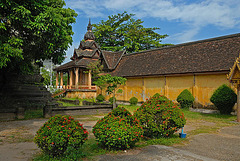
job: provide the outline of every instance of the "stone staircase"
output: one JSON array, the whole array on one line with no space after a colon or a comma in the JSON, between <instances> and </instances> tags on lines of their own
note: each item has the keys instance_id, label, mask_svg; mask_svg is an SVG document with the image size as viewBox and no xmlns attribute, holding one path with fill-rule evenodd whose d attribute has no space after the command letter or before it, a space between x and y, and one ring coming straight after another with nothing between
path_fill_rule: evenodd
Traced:
<instances>
[{"instance_id":1,"label":"stone staircase","mask_svg":"<svg viewBox=\"0 0 240 161\"><path fill-rule=\"evenodd\" d=\"M0 120L12 120L14 116L18 116L17 112L19 111L23 111L27 109L43 109L44 106L48 103L53 101L52 96L51 98L51 93L47 91L47 89L41 85L42 80L41 76L37 74L33 75L25 75L11 74L0 78ZM19 110L20 107L23 110ZM15 112L15 115L11 114Z\"/></svg>"}]
</instances>

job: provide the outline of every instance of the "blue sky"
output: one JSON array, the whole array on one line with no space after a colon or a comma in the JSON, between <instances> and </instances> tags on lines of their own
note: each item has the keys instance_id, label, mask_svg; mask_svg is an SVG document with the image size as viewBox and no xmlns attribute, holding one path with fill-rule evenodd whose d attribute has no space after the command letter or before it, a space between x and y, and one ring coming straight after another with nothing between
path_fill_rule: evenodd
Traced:
<instances>
[{"instance_id":1,"label":"blue sky","mask_svg":"<svg viewBox=\"0 0 240 161\"><path fill-rule=\"evenodd\" d=\"M66 6L75 10L78 14L75 25L73 23L73 43L67 52L67 59L63 62L68 62L73 53L74 48L78 48L79 44L87 30L88 21L90 17L92 23L98 23L102 20L107 20L109 15L112 15L126 11L129 13L135 14L134 18L137 19L139 18L144 21L144 27L158 27L161 29L157 31L160 34L167 34L170 36L162 40L162 43L167 43L178 44L188 42L216 37L238 33L240 33L240 0L149 0L151 1L145 0L65 0Z\"/></svg>"}]
</instances>

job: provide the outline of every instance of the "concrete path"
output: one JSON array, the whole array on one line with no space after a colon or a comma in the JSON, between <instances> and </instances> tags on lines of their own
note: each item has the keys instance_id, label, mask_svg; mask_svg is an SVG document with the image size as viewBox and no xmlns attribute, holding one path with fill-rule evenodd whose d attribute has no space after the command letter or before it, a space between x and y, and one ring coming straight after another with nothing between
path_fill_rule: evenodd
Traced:
<instances>
[{"instance_id":1,"label":"concrete path","mask_svg":"<svg viewBox=\"0 0 240 161\"><path fill-rule=\"evenodd\" d=\"M148 146L140 150L138 150L134 152L126 152L125 154L115 155L104 155L100 156L99 161L203 161L201 160L208 161L216 161L214 159L195 154L187 151L178 149L176 148L159 145L150 145L152 146ZM133 153L135 154L130 154Z\"/></svg>"},{"instance_id":2,"label":"concrete path","mask_svg":"<svg viewBox=\"0 0 240 161\"><path fill-rule=\"evenodd\" d=\"M220 130L221 131L217 134L202 134L194 136L193 138L188 145L180 147L178 147L178 149L185 150L190 152L196 154L212 158L219 160L236 161L240 161L240 125L235 125L237 126L226 127Z\"/></svg>"},{"instance_id":3,"label":"concrete path","mask_svg":"<svg viewBox=\"0 0 240 161\"><path fill-rule=\"evenodd\" d=\"M155 161L184 160L195 161L202 160L206 161L217 160L240 161L240 123L238 125L221 129L219 133L215 134L202 134L194 136L190 141L189 145L174 147L170 147L159 145L155 145L149 146L142 148L136 148L115 154L111 154L103 155L96 157L96 160L103 161ZM45 119L34 119L32 120L14 121L4 122L0 122L0 161L26 161L32 159L34 154L39 153L40 149L32 142L32 140L36 132L47 120ZM89 131L91 131L93 125L95 125L96 121L86 121L81 119L80 123L83 123L85 128ZM187 131L193 128L187 125L185 129ZM91 133L90 137L94 137Z\"/></svg>"},{"instance_id":4,"label":"concrete path","mask_svg":"<svg viewBox=\"0 0 240 161\"><path fill-rule=\"evenodd\" d=\"M240 125L230 127L226 127L220 130L219 134L202 134L194 136L189 145L174 147L169 147L160 145L156 145L148 146L144 148L136 150L130 150L117 155L105 155L99 156L98 160L101 161L113 161L111 160L118 161L177 161L212 161L216 160L231 161L240 161L240 149L239 151L240 143Z\"/></svg>"}]
</instances>

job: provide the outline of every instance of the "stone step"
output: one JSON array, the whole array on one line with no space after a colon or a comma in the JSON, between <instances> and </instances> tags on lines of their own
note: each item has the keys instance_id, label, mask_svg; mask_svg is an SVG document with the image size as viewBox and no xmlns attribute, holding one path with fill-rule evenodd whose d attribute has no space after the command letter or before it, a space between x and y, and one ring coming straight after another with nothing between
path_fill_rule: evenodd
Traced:
<instances>
[{"instance_id":1,"label":"stone step","mask_svg":"<svg viewBox=\"0 0 240 161\"><path fill-rule=\"evenodd\" d=\"M42 91L28 91L24 92L20 91L19 92L15 92L10 94L9 95L15 98L16 97L22 97L20 98L25 97L49 97L52 95L48 92Z\"/></svg>"}]
</instances>

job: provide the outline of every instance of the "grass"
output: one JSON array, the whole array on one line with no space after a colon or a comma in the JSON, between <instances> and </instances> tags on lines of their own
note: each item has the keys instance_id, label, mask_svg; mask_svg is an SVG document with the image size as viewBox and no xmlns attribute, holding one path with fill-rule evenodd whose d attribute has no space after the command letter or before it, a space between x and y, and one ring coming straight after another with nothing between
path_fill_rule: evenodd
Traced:
<instances>
[{"instance_id":1,"label":"grass","mask_svg":"<svg viewBox=\"0 0 240 161\"><path fill-rule=\"evenodd\" d=\"M236 120L236 116L231 115L213 114L206 114L194 112L187 110L183 109L184 114L187 119L187 124L194 126L194 124L196 129L188 132L188 136L192 136L203 133L215 133L220 129L224 127L231 126L235 124L232 122Z\"/></svg>"},{"instance_id":2,"label":"grass","mask_svg":"<svg viewBox=\"0 0 240 161\"><path fill-rule=\"evenodd\" d=\"M72 117L77 118L79 119L77 120L86 121L97 121L101 118L98 116L104 116L108 114L97 114L95 115L76 115Z\"/></svg>"},{"instance_id":3,"label":"grass","mask_svg":"<svg viewBox=\"0 0 240 161\"><path fill-rule=\"evenodd\" d=\"M27 119L39 118L43 118L43 109L31 110L33 109L27 109L25 112L24 118Z\"/></svg>"},{"instance_id":4,"label":"grass","mask_svg":"<svg viewBox=\"0 0 240 161\"><path fill-rule=\"evenodd\" d=\"M169 138L165 138L151 139L143 139L139 141L136 145L136 147L144 147L150 145L160 145L171 146L175 144L181 144L187 140L185 139L180 138L177 134L174 134L173 136Z\"/></svg>"},{"instance_id":5,"label":"grass","mask_svg":"<svg viewBox=\"0 0 240 161\"><path fill-rule=\"evenodd\" d=\"M57 102L61 104L63 105L61 106L80 106L78 105L66 102L58 101Z\"/></svg>"},{"instance_id":6,"label":"grass","mask_svg":"<svg viewBox=\"0 0 240 161\"><path fill-rule=\"evenodd\" d=\"M95 99L94 98L90 99L84 98L86 99L76 98L68 98L65 97L61 99L70 100L79 100L80 102L85 101L91 102L95 102Z\"/></svg>"},{"instance_id":7,"label":"grass","mask_svg":"<svg viewBox=\"0 0 240 161\"><path fill-rule=\"evenodd\" d=\"M133 114L140 106L134 105L119 105L120 107L124 107L125 108L130 112Z\"/></svg>"},{"instance_id":8,"label":"grass","mask_svg":"<svg viewBox=\"0 0 240 161\"><path fill-rule=\"evenodd\" d=\"M79 105L74 104L61 101L57 101L57 102L62 104L62 106L78 106L82 105L82 102L85 101L91 102L95 102L95 99L88 99L74 98L61 98L65 100L70 100L74 101L75 100L79 100Z\"/></svg>"},{"instance_id":9,"label":"grass","mask_svg":"<svg viewBox=\"0 0 240 161\"><path fill-rule=\"evenodd\" d=\"M95 139L88 139L80 149L71 149L65 152L63 156L57 157L52 157L43 153L37 154L33 160L36 161L47 161L45 160L52 161L57 161L62 160L60 161L78 160L96 160L95 156L99 155L106 154L108 151L105 149L100 148Z\"/></svg>"}]
</instances>

